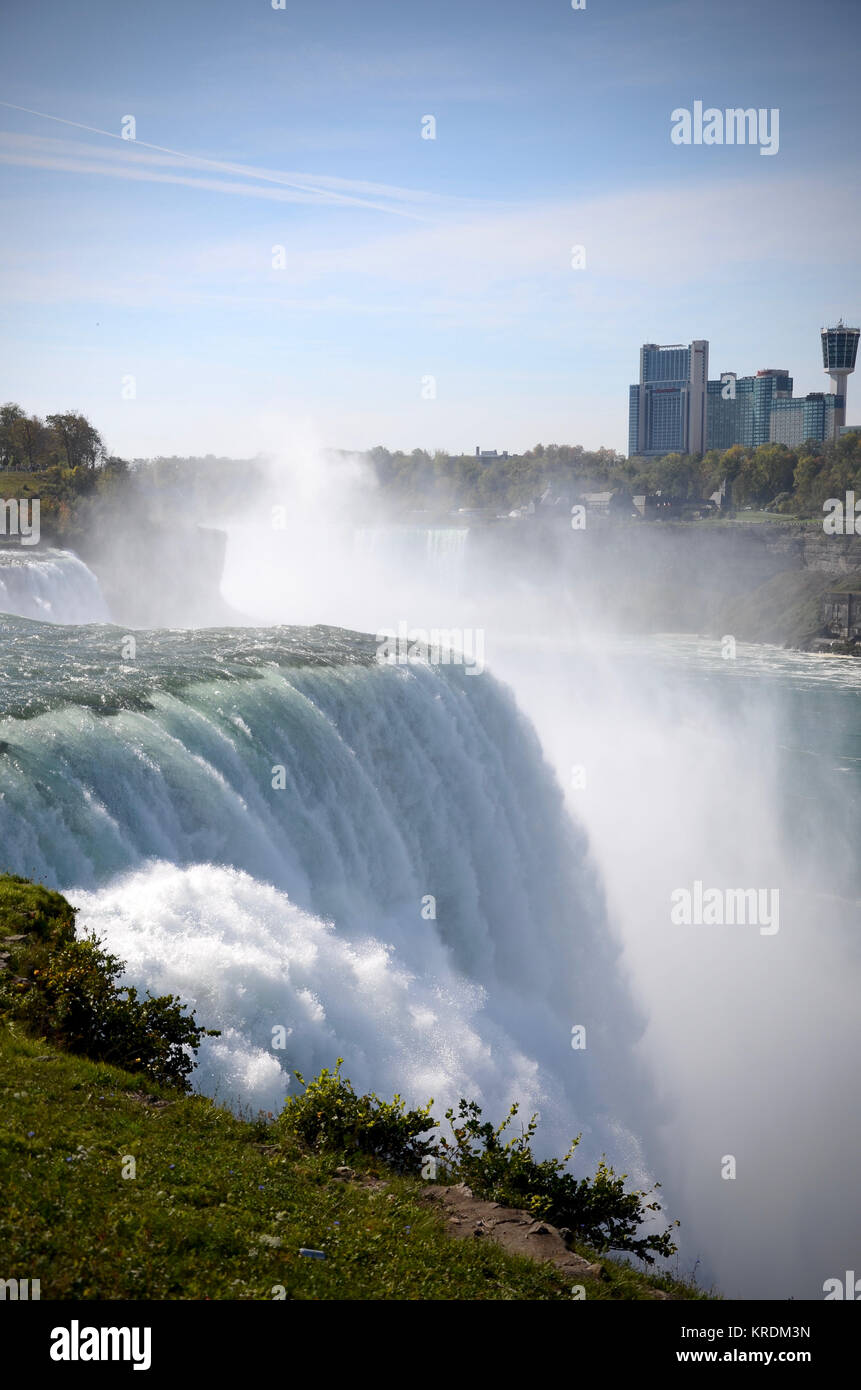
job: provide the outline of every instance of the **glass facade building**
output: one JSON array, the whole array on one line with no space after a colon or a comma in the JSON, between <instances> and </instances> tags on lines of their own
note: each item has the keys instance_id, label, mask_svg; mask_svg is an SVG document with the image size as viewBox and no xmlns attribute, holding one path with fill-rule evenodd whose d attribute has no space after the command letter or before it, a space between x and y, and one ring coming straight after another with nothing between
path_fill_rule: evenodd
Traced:
<instances>
[{"instance_id":1,"label":"glass facade building","mask_svg":"<svg viewBox=\"0 0 861 1390\"><path fill-rule=\"evenodd\" d=\"M835 411L833 432L836 437L846 420L846 397L848 378L855 368L859 339L861 330L845 326L841 319L835 327L821 329L821 339L823 367L831 379L832 393L841 400Z\"/></svg>"},{"instance_id":2,"label":"glass facade building","mask_svg":"<svg viewBox=\"0 0 861 1390\"><path fill-rule=\"evenodd\" d=\"M708 382L706 448L722 450L737 445L755 447L770 441L772 411L776 402L792 398L793 380L784 369L764 369L755 376L739 377L730 372L722 373L721 379Z\"/></svg>"},{"instance_id":3,"label":"glass facade building","mask_svg":"<svg viewBox=\"0 0 861 1390\"><path fill-rule=\"evenodd\" d=\"M644 344L640 354L640 383L629 388L628 456L648 456L673 452L702 453L708 449L723 450L738 445L751 449L774 441L794 447L808 439L823 441L837 436L845 422L846 383L855 365L860 331L840 324L821 331L823 365L832 378L833 391L793 398L793 379L786 369L764 368L752 376L741 377L725 371L718 380L707 380L708 341L696 340L688 346Z\"/></svg>"},{"instance_id":4,"label":"glass facade building","mask_svg":"<svg viewBox=\"0 0 861 1390\"><path fill-rule=\"evenodd\" d=\"M855 369L860 330L844 326L841 321L835 328L825 328L821 330L821 338L823 369L830 374L835 371L851 372Z\"/></svg>"},{"instance_id":5,"label":"glass facade building","mask_svg":"<svg viewBox=\"0 0 861 1390\"><path fill-rule=\"evenodd\" d=\"M640 356L640 382L629 389L629 455L660 455L672 452L702 452L706 428L706 403L708 344L705 340L696 340L689 345L671 345L643 344Z\"/></svg>"},{"instance_id":6,"label":"glass facade building","mask_svg":"<svg viewBox=\"0 0 861 1390\"><path fill-rule=\"evenodd\" d=\"M770 442L785 444L789 447L797 447L807 440L825 441L834 435L836 414L841 405L841 398L833 394L811 393L804 397L779 400L773 403L771 414Z\"/></svg>"}]
</instances>

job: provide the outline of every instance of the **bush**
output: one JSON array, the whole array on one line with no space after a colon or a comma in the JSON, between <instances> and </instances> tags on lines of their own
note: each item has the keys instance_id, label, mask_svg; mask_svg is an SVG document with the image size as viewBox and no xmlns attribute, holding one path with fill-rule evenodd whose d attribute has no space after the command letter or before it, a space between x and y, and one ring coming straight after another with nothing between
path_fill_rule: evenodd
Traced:
<instances>
[{"instance_id":1,"label":"bush","mask_svg":"<svg viewBox=\"0 0 861 1390\"><path fill-rule=\"evenodd\" d=\"M398 1093L391 1102L381 1101L374 1093L357 1097L350 1081L339 1074L344 1058L338 1058L334 1073L325 1067L316 1079L306 1083L301 1073L294 1073L304 1089L303 1095L287 1098L277 1122L284 1132L298 1137L318 1152L327 1151L345 1156L358 1153L374 1156L398 1171L414 1171L434 1148L433 1141L418 1138L422 1133L437 1128L437 1122L429 1118L432 1100L422 1109L407 1111Z\"/></svg>"},{"instance_id":2,"label":"bush","mask_svg":"<svg viewBox=\"0 0 861 1390\"><path fill-rule=\"evenodd\" d=\"M193 1015L185 1014L176 996L140 997L136 988L117 985L125 963L103 950L95 937L75 940L75 911L63 896L12 874L0 878L0 1015L21 1021L29 1031L68 1050L136 1072L142 1072L155 1082L190 1090L189 1076L196 1064L193 1055L204 1035L218 1035L197 1025Z\"/></svg>"},{"instance_id":3,"label":"bush","mask_svg":"<svg viewBox=\"0 0 861 1390\"><path fill-rule=\"evenodd\" d=\"M502 1139L519 1109L515 1104L499 1127L481 1121L481 1108L474 1102L460 1101L456 1123L453 1110L446 1111L454 1139L419 1138L439 1126L430 1116L433 1100L421 1109L407 1111L399 1094L388 1104L373 1094L357 1096L350 1081L339 1074L344 1059L339 1058L333 1073L327 1067L309 1084L296 1072L304 1094L287 1098L276 1125L283 1134L298 1138L317 1152L328 1152L347 1158L360 1154L372 1155L399 1171L416 1173L429 1156L438 1161L437 1178L446 1183L465 1182L477 1196L526 1210L565 1229L597 1251L627 1251L653 1264L656 1256L667 1257L676 1252L670 1229L641 1236L636 1233L650 1213L662 1210L652 1193L625 1190L626 1173L619 1175L602 1160L593 1178L576 1179L565 1170L579 1143L579 1135L562 1159L535 1160L530 1147L538 1125L534 1116L519 1136Z\"/></svg>"},{"instance_id":4,"label":"bush","mask_svg":"<svg viewBox=\"0 0 861 1390\"><path fill-rule=\"evenodd\" d=\"M675 1252L670 1230L639 1237L635 1234L650 1212L661 1211L660 1202L646 1200L652 1193L624 1191L625 1174L618 1175L602 1161L592 1179L576 1179L565 1169L579 1142L579 1135L563 1158L536 1161L530 1147L538 1125L534 1115L520 1135L504 1140L502 1136L519 1110L514 1104L505 1120L496 1128L489 1122L482 1123L480 1106L461 1099L456 1122L453 1110L445 1112L453 1133L453 1141L443 1137L439 1146L444 1175L466 1182L477 1196L533 1212L537 1216L571 1232L597 1251L626 1250L653 1264L656 1256L667 1257Z\"/></svg>"},{"instance_id":5,"label":"bush","mask_svg":"<svg viewBox=\"0 0 861 1390\"><path fill-rule=\"evenodd\" d=\"M143 1071L155 1082L191 1090L188 1078L196 1065L193 1055L204 1035L218 1035L197 1025L193 1015L186 1015L178 998L172 995L139 997L135 987L118 987L115 982L125 965L115 956L102 950L95 936L77 941L50 956L44 968L35 971L32 982L13 1007L14 1016L39 1035L71 1051L133 1071Z\"/></svg>"}]
</instances>

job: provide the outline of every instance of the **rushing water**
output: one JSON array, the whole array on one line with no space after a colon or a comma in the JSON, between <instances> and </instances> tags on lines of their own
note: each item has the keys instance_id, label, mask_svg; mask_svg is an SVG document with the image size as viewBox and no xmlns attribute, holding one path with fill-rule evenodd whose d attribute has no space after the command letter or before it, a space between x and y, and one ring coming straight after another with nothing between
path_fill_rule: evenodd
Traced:
<instances>
[{"instance_id":1,"label":"rushing water","mask_svg":"<svg viewBox=\"0 0 861 1390\"><path fill-rule=\"evenodd\" d=\"M0 864L63 888L141 986L178 992L221 1037L203 1042L197 1084L231 1103L276 1109L296 1068L309 1074L343 1054L356 1085L444 1104L473 1095L496 1117L514 1100L540 1110L547 1152L584 1130L583 1164L606 1150L636 1179L659 1174L671 1214L682 1216L681 1262L731 1295L819 1297L823 1280L857 1264L855 1168L861 1133L857 1090L861 783L861 670L857 661L743 645L726 661L720 643L691 637L566 636L547 607L535 629L512 622L503 585L487 636L492 673L469 677L460 667L378 666L374 637L332 626L136 632L110 627L95 580L73 556L5 565L6 592L50 599L55 623L0 616ZM384 536L369 529L353 538L354 571L333 575L310 540L282 575L269 561L267 587L233 574L244 597L312 621L344 611L370 634L404 615L417 624L456 626L482 609L469 591L457 610L466 533L400 530L394 544L422 557L423 573L401 556L392 568ZM720 888L760 887L779 892L779 929L768 937L747 926L679 927L670 920L671 894L696 882ZM573 1025L587 1026L587 1050L571 1049ZM399 567L410 569L409 594L394 584ZM720 1176L728 1154L738 1163L735 1180ZM271 1045L276 1027L289 1034L283 1053ZM88 626L60 626L75 611Z\"/></svg>"},{"instance_id":2,"label":"rushing water","mask_svg":"<svg viewBox=\"0 0 861 1390\"><path fill-rule=\"evenodd\" d=\"M514 683L567 792L569 808L586 830L606 896L610 929L625 947L621 964L648 1023L638 1051L667 1110L640 1130L675 1215L681 1217L683 1264L732 1296L818 1298L825 1278L852 1267L861 1241L855 1175L861 1136L857 1058L861 1044L858 993L861 986L861 665L855 660L739 644L735 659L724 659L720 641L673 636L619 640L605 635L593 644L538 637L496 644L498 671ZM779 894L779 929L769 936L750 925L676 925L670 917L671 895L698 882L711 889L772 889ZM736 1161L736 1178L721 1176L726 1155Z\"/></svg>"},{"instance_id":3,"label":"rushing water","mask_svg":"<svg viewBox=\"0 0 861 1390\"><path fill-rule=\"evenodd\" d=\"M79 557L67 550L45 549L37 552L0 547L0 612L63 624L97 623L109 621L109 612L95 576Z\"/></svg>"},{"instance_id":4,"label":"rushing water","mask_svg":"<svg viewBox=\"0 0 861 1390\"><path fill-rule=\"evenodd\" d=\"M637 1146L622 1133L623 1091L632 1087L634 1013L617 981L601 895L581 834L571 823L533 732L495 680L471 680L461 669L376 665L374 640L331 629L255 629L138 633L135 659L122 660L122 632L104 627L69 629L5 620L0 769L0 841L4 866L66 889L81 910L80 926L97 930L127 959L133 979L154 988L178 990L223 1037L203 1045L200 1084L235 1103L278 1108L293 1068L307 1073L344 1055L355 1083L450 1103L469 1093L499 1111L516 1099L539 1107L557 1144L582 1127L593 1160L605 1146L636 1164ZM577 1061L570 1048L571 1027L579 1021L590 1028L590 1051ZM287 1052L272 1051L272 1028L288 1029Z\"/></svg>"}]
</instances>

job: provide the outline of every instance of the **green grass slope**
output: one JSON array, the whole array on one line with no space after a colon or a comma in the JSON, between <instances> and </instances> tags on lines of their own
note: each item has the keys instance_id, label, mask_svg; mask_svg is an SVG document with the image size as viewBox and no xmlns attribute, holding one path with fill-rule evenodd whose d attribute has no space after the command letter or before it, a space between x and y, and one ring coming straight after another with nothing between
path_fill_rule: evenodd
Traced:
<instances>
[{"instance_id":1,"label":"green grass slope","mask_svg":"<svg viewBox=\"0 0 861 1390\"><path fill-rule=\"evenodd\" d=\"M209 1099L68 1050L29 1033L15 1014L16 975L35 949L63 948L74 928L74 912L63 897L24 880L0 875L0 989L13 984L12 1003L0 1017L0 1279L39 1279L42 1299L320 1299L571 1300L571 1280L552 1266L506 1252L488 1241L455 1241L420 1178L400 1175L366 1154L320 1152L270 1116L242 1119ZM601 1257L606 1277L584 1281L587 1299L648 1299L656 1287L679 1299L705 1297L696 1287ZM300 1254L302 1248L324 1252L323 1260ZM576 1245L578 1252L594 1260L594 1252ZM346 1158L352 1175L338 1173Z\"/></svg>"}]
</instances>

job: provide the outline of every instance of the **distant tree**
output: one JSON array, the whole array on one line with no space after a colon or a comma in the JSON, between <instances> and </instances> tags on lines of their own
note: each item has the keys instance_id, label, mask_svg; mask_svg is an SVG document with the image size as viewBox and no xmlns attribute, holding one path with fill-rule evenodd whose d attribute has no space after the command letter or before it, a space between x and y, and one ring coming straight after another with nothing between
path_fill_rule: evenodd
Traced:
<instances>
[{"instance_id":1,"label":"distant tree","mask_svg":"<svg viewBox=\"0 0 861 1390\"><path fill-rule=\"evenodd\" d=\"M100 434L82 414L70 411L46 416L46 423L51 429L59 442L65 457L66 466L70 469L82 468L93 471L100 463L105 453L104 443Z\"/></svg>"},{"instance_id":2,"label":"distant tree","mask_svg":"<svg viewBox=\"0 0 861 1390\"><path fill-rule=\"evenodd\" d=\"M29 416L23 414L13 427L16 435L20 440L27 471L36 471L49 465L51 461L51 432L41 418L35 415Z\"/></svg>"},{"instance_id":3,"label":"distant tree","mask_svg":"<svg viewBox=\"0 0 861 1390\"><path fill-rule=\"evenodd\" d=\"M19 468L22 457L22 443L16 426L24 416L23 410L15 403L9 402L0 407L0 463L4 469L13 470Z\"/></svg>"}]
</instances>

